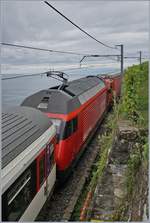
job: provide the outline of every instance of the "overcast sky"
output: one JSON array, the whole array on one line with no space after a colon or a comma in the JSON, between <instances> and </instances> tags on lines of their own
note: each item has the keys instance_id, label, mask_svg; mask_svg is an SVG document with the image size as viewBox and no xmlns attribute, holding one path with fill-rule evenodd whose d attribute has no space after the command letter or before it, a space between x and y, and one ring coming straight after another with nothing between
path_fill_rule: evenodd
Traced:
<instances>
[{"instance_id":1,"label":"overcast sky","mask_svg":"<svg viewBox=\"0 0 150 223\"><path fill-rule=\"evenodd\" d=\"M37 47L47 48L55 50L59 50L72 51L82 53L99 54L118 53L118 51L109 49L102 46L87 36L63 18L41 1L27 1L1 0L2 22L2 41L17 44L27 45ZM125 55L137 55L138 50L142 50L145 55L148 50L148 32L149 26L148 21L149 17L148 12L149 10L148 1L48 1L54 6L73 21L99 40L109 45L113 46L116 44L124 44ZM2 60L4 72L8 70L10 71L14 67L19 69L27 65L32 71L32 67L37 66L42 70L48 65L53 66L56 64L66 63L75 64L82 58L78 56L53 54L22 49L17 49L10 47L2 47Z\"/></svg>"}]
</instances>

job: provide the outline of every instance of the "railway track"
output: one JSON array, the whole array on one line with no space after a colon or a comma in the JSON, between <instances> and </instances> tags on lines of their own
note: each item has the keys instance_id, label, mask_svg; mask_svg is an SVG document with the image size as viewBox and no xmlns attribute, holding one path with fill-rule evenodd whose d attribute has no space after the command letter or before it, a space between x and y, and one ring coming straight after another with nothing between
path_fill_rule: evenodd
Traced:
<instances>
[{"instance_id":1,"label":"railway track","mask_svg":"<svg viewBox=\"0 0 150 223\"><path fill-rule=\"evenodd\" d=\"M102 124L98 126L96 131L92 137L80 159L77 164L72 173L64 185L60 188L55 188L53 194L50 199L48 199L38 216L36 220L37 221L69 221L69 218L70 219L77 201L87 180L91 176L91 172L92 166L95 162L98 155L100 151L100 144L99 139L102 134L106 131L106 120L107 114L104 119L101 123Z\"/></svg>"}]
</instances>

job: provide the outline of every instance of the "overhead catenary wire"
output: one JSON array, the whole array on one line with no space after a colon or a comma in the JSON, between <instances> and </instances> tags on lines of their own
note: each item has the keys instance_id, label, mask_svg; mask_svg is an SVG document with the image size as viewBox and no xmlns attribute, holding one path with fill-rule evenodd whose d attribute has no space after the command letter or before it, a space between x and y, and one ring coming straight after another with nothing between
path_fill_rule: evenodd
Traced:
<instances>
[{"instance_id":1,"label":"overhead catenary wire","mask_svg":"<svg viewBox=\"0 0 150 223\"><path fill-rule=\"evenodd\" d=\"M36 50L42 51L55 53L70 54L82 56L83 55L88 55L90 54L79 53L67 51L56 50L41 48L35 47L23 45L16 44L3 42L1 44L5 46L10 46L19 48L23 48L27 49Z\"/></svg>"},{"instance_id":2,"label":"overhead catenary wire","mask_svg":"<svg viewBox=\"0 0 150 223\"><path fill-rule=\"evenodd\" d=\"M14 76L10 76L13 74L1 74L0 77L1 75L1 80L8 80L20 78L29 77L39 76L46 75L48 71L44 71L46 72L36 73L25 74L19 75L21 74L17 74ZM93 67L93 65L89 65L87 66L80 67L65 69L60 70L63 71L67 71L76 70L85 69L91 67ZM9 77L5 77L5 76L9 75L10 75ZM60 71L59 69L58 71Z\"/></svg>"},{"instance_id":3,"label":"overhead catenary wire","mask_svg":"<svg viewBox=\"0 0 150 223\"><path fill-rule=\"evenodd\" d=\"M85 55L81 58L80 63L80 65L82 61L87 58L91 58L94 57L92 58L96 57L96 58L100 57L104 57L108 58L109 56L109 58L113 57L117 57L117 58L121 56L119 55L111 55L113 54L109 55L104 55L106 56L102 55L94 55L90 54L92 55ZM113 60L113 59L112 58L112 60Z\"/></svg>"},{"instance_id":4,"label":"overhead catenary wire","mask_svg":"<svg viewBox=\"0 0 150 223\"><path fill-rule=\"evenodd\" d=\"M13 76L11 77L12 76L8 77L2 77L6 75L11 75L9 74L0 75L1 76L1 80L5 80L14 79L26 77L39 76L47 73L45 72L40 72L42 73L27 74Z\"/></svg>"},{"instance_id":5,"label":"overhead catenary wire","mask_svg":"<svg viewBox=\"0 0 150 223\"><path fill-rule=\"evenodd\" d=\"M92 57L90 56L99 57L111 57L109 58L116 61L114 58L110 58L115 56L119 58L122 55L101 55L97 54L95 55L83 53L79 53L68 51L56 50L40 48L36 47L22 45L10 43L1 42L0 44L7 46L11 46L15 47L28 49L35 50L45 51L55 53L53 52L57 53L70 54L82 56L84 55L84 57ZM94 37L88 33L79 26L73 22L48 2L46 1L43 2L45 3L58 13L67 20L83 32L90 37L96 41L104 46L109 48L116 49L118 50L117 45L114 47L113 47L102 42L98 40ZM6 77L2 78L2 80L11 79L21 78L23 77L36 76L48 73L46 72L43 73L29 74L13 76L14 77ZM139 59L139 57L132 57L126 56L123 58L128 59ZM70 69L67 70L80 69L82 68L80 68L74 68ZM146 59L148 58L143 58L142 56L142 59ZM82 61L81 59L80 63ZM83 68L85 68L84 66Z\"/></svg>"},{"instance_id":6,"label":"overhead catenary wire","mask_svg":"<svg viewBox=\"0 0 150 223\"><path fill-rule=\"evenodd\" d=\"M84 30L79 26L72 21L66 16L53 6L48 2L46 1L43 2L48 5L50 7L65 19L81 31L94 40L100 44L108 48L109 48L113 49L118 50L116 46L114 47L106 44L101 41L100 41Z\"/></svg>"},{"instance_id":7,"label":"overhead catenary wire","mask_svg":"<svg viewBox=\"0 0 150 223\"><path fill-rule=\"evenodd\" d=\"M118 56L120 55L110 54L111 55L105 54L101 55L99 54L91 55L93 54L81 53L73 52L69 51L55 50L51 49L41 48L30 46L23 45L10 43L5 42L1 42L0 44L6 46L14 47L19 48L21 48L33 50L37 50L42 51L55 53L70 54L81 56L88 56L92 57L90 56L101 57Z\"/></svg>"},{"instance_id":8,"label":"overhead catenary wire","mask_svg":"<svg viewBox=\"0 0 150 223\"><path fill-rule=\"evenodd\" d=\"M42 51L59 53L66 54L72 54L81 56L90 57L118 57L121 55L115 54L108 54L110 55L106 54L101 55L99 54L93 54L79 53L68 51L63 51L48 49L35 47L23 45L16 44L3 42L1 43L0 43L1 45L13 47L19 48L23 48L27 49L36 50ZM125 59L137 59L140 57L136 56L124 56ZM141 58L143 59L147 59L149 58L143 57Z\"/></svg>"},{"instance_id":9,"label":"overhead catenary wire","mask_svg":"<svg viewBox=\"0 0 150 223\"><path fill-rule=\"evenodd\" d=\"M1 78L1 80L5 80L14 79L26 77L39 76L43 75L47 73L47 71L45 72L36 73L28 74L22 74L24 75L17 74L16 76L4 77L6 75L12 75L10 74L0 74ZM90 67L92 67L92 65L88 65L90 66L76 67L77 68L62 69L62 71L69 71L73 70L84 69ZM123 58L128 59L139 59L139 57L136 57L126 56ZM111 60L113 60L117 62L118 61L113 58L108 58ZM143 59L147 59L149 58L143 57L141 58ZM58 71L60 71L59 69Z\"/></svg>"},{"instance_id":10,"label":"overhead catenary wire","mask_svg":"<svg viewBox=\"0 0 150 223\"><path fill-rule=\"evenodd\" d=\"M43 75L47 73L47 70L46 72L34 73L20 75L20 74L15 76L5 77L3 76L7 75L11 75L9 74L4 74L2 75L1 73L0 77L1 75L1 80L6 80L13 79L22 78L26 77L39 76ZM62 71L68 71L75 70L84 69L90 67L92 67L92 65L88 65L90 66L76 67L77 68L62 69ZM126 56L123 58L128 59L139 59L139 57L132 57ZM115 59L111 58L108 59L113 60L117 62ZM147 59L149 58L142 57L142 59Z\"/></svg>"},{"instance_id":11,"label":"overhead catenary wire","mask_svg":"<svg viewBox=\"0 0 150 223\"><path fill-rule=\"evenodd\" d=\"M10 77L12 76L6 77L3 76L10 75L12 74L4 74L2 75L1 73L0 77L1 75L1 80L6 80L13 79L22 78L26 77L39 76L47 74L48 71L45 71L45 72L28 74L18 75L14 76ZM83 68L78 67L78 68L63 69L61 70L65 71L74 70L86 68L88 67L81 67Z\"/></svg>"},{"instance_id":12,"label":"overhead catenary wire","mask_svg":"<svg viewBox=\"0 0 150 223\"><path fill-rule=\"evenodd\" d=\"M139 57L135 56L125 56L124 59L139 59ZM141 58L143 59L147 59L149 58L143 57Z\"/></svg>"},{"instance_id":13,"label":"overhead catenary wire","mask_svg":"<svg viewBox=\"0 0 150 223\"><path fill-rule=\"evenodd\" d=\"M11 77L5 77L0 79L4 80L8 80L21 78L28 77L36 76L40 76L45 74L46 76L47 72L50 72L48 71L45 72L39 73L29 74L19 75ZM60 81L60 79L55 77L50 77L59 81Z\"/></svg>"}]
</instances>

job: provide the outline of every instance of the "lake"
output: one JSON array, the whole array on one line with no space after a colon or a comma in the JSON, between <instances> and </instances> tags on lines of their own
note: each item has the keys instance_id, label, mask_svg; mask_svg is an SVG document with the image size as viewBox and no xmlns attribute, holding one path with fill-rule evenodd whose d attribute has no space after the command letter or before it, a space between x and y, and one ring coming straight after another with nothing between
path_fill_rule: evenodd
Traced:
<instances>
[{"instance_id":1,"label":"lake","mask_svg":"<svg viewBox=\"0 0 150 223\"><path fill-rule=\"evenodd\" d=\"M51 78L47 77L45 76L47 75L41 75L37 76L29 77L25 77L14 79L12 79L2 80L2 108L11 107L11 106L20 105L21 102L28 96L40 90L44 89L60 84L60 82ZM84 69L72 70L68 71L65 73L69 74L69 80L72 80L87 76L88 75L104 74L105 73L115 72L119 71L111 68L82 68Z\"/></svg>"}]
</instances>

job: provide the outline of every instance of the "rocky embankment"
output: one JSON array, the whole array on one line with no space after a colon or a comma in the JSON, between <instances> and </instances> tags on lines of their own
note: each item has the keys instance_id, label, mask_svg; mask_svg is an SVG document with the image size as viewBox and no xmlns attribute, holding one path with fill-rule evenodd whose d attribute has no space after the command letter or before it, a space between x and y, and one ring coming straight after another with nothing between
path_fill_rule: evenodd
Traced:
<instances>
[{"instance_id":1,"label":"rocky embankment","mask_svg":"<svg viewBox=\"0 0 150 223\"><path fill-rule=\"evenodd\" d=\"M142 161L142 156L141 159L137 165L135 174L132 179L129 179L128 172L130 171L129 162L131 156L134 155L135 150L142 147L141 142L141 138L147 133L138 129L139 128L132 127L128 121L123 121L118 123L118 129L115 137L113 143L103 175L99 178L94 194L91 204L91 215L88 217L92 220L109 221L142 221L144 216L145 220L149 219L145 210L148 209L147 203L148 183L148 179L147 168ZM130 187L133 186L132 192L127 188ZM135 185L128 185L133 183L128 181L134 181Z\"/></svg>"}]
</instances>

